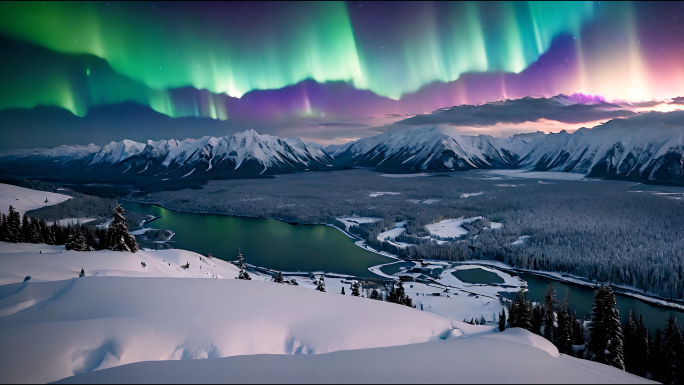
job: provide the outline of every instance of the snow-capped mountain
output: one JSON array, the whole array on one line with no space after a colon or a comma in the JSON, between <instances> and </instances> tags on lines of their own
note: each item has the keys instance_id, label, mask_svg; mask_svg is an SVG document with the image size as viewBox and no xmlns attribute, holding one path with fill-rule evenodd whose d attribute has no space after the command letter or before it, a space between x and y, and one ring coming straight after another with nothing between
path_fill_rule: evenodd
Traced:
<instances>
[{"instance_id":1,"label":"snow-capped mountain","mask_svg":"<svg viewBox=\"0 0 684 385\"><path fill-rule=\"evenodd\" d=\"M542 171L557 171L583 173L589 176L615 179L638 180L681 184L684 180L684 110L668 113L653 112L625 119L615 119L592 129L582 128L571 134L564 132L533 138L520 154L521 158L519 165L525 168Z\"/></svg>"},{"instance_id":2,"label":"snow-capped mountain","mask_svg":"<svg viewBox=\"0 0 684 385\"><path fill-rule=\"evenodd\" d=\"M511 167L517 162L518 157L505 140L484 135L475 136L459 135L451 128L442 125L388 132L375 136L361 139L339 148L332 154L337 162L349 165L377 167L382 170L395 172L412 171L432 171L465 170L481 168L490 168Z\"/></svg>"},{"instance_id":3,"label":"snow-capped mountain","mask_svg":"<svg viewBox=\"0 0 684 385\"><path fill-rule=\"evenodd\" d=\"M127 178L136 176L158 179L217 179L269 175L314 169L330 169L332 160L319 145L306 143L297 138L282 139L274 136L257 134L253 129L219 138L207 136L199 139L148 141L143 143L127 140L112 142L100 148L93 145L85 147L77 146L48 149L13 151L0 154L0 168L13 174L20 173L34 174L38 169L51 174L77 173L83 176L97 176L102 180Z\"/></svg>"}]
</instances>

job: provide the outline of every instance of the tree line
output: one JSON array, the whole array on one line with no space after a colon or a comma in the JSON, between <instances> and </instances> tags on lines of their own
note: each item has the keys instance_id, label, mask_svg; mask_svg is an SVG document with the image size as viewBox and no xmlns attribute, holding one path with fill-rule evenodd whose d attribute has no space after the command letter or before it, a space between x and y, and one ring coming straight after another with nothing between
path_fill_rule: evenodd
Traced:
<instances>
[{"instance_id":1,"label":"tree line","mask_svg":"<svg viewBox=\"0 0 684 385\"><path fill-rule=\"evenodd\" d=\"M577 318L575 313L568 310L567 293L562 302L557 301L554 291L549 284L544 304L531 304L525 297L524 289L520 291L517 298L508 306L508 318L504 309L499 315L499 330L503 331L507 327L519 327L540 335L555 344L560 353L610 365L636 375L648 378L667 384L681 384L684 379L684 337L675 317L670 317L663 332L659 327L653 338L640 313L637 318L631 311L624 325L621 324L613 290L608 286L600 286L596 288L591 318L587 321Z\"/></svg>"},{"instance_id":2,"label":"tree line","mask_svg":"<svg viewBox=\"0 0 684 385\"><path fill-rule=\"evenodd\" d=\"M123 209L119 204L115 207L112 221L108 227L102 227L86 226L82 224L68 224L62 227L57 220L49 226L45 220L29 217L26 213L22 216L10 204L8 214L1 213L0 218L0 241L15 243L29 243L55 245L64 245L66 250L83 251L106 250L137 252L139 247L134 237L129 232L127 227Z\"/></svg>"}]
</instances>

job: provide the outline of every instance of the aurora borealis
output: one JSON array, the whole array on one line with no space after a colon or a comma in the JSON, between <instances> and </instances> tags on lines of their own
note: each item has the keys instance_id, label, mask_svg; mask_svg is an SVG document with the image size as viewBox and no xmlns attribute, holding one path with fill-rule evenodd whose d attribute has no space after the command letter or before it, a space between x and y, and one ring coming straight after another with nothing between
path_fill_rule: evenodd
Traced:
<instances>
[{"instance_id":1,"label":"aurora borealis","mask_svg":"<svg viewBox=\"0 0 684 385\"><path fill-rule=\"evenodd\" d=\"M421 114L461 104L478 104L500 99L563 94L600 95L604 100L643 101L678 97L684 81L684 7L681 3L581 2L305 2L0 2L0 76L3 86L0 96L0 110L44 106L61 107L82 118L94 107L133 102L170 117L204 117L223 121L244 122L255 121L300 124L339 122L358 118Z\"/></svg>"}]
</instances>

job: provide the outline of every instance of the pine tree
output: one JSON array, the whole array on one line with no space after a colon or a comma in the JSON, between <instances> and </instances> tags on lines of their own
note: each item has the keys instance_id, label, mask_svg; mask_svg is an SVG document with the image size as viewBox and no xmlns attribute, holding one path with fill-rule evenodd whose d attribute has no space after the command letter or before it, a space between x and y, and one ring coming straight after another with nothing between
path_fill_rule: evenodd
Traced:
<instances>
[{"instance_id":1,"label":"pine tree","mask_svg":"<svg viewBox=\"0 0 684 385\"><path fill-rule=\"evenodd\" d=\"M640 312L639 316L639 320L637 324L637 341L636 346L637 356L636 360L637 364L635 368L634 374L645 377L648 371L648 364L650 357L650 343L651 338L650 333L643 320L643 317Z\"/></svg>"},{"instance_id":2,"label":"pine tree","mask_svg":"<svg viewBox=\"0 0 684 385\"><path fill-rule=\"evenodd\" d=\"M360 296L360 285L357 280L351 285L351 295L354 296Z\"/></svg>"},{"instance_id":3,"label":"pine tree","mask_svg":"<svg viewBox=\"0 0 684 385\"><path fill-rule=\"evenodd\" d=\"M87 244L86 239L82 233L78 231L76 231L70 235L68 240L65 243L65 250L84 251L93 251L93 248Z\"/></svg>"},{"instance_id":4,"label":"pine tree","mask_svg":"<svg viewBox=\"0 0 684 385\"><path fill-rule=\"evenodd\" d=\"M592 321L589 327L590 331L590 336L585 353L585 357L590 360L613 366L624 370L624 339L619 316L619 312L616 308L616 302L613 290L608 285L597 288L593 303Z\"/></svg>"},{"instance_id":5,"label":"pine tree","mask_svg":"<svg viewBox=\"0 0 684 385\"><path fill-rule=\"evenodd\" d=\"M625 370L630 373L635 374L636 368L638 365L637 358L638 360L638 352L637 348L638 338L637 333L638 333L636 321L631 309L624 327L624 342L625 364Z\"/></svg>"},{"instance_id":6,"label":"pine tree","mask_svg":"<svg viewBox=\"0 0 684 385\"><path fill-rule=\"evenodd\" d=\"M108 229L108 237L109 235L108 243L112 251L120 251L137 252L139 248L134 236L131 235L128 231L124 215L124 210L119 204L115 208L113 219Z\"/></svg>"},{"instance_id":7,"label":"pine tree","mask_svg":"<svg viewBox=\"0 0 684 385\"><path fill-rule=\"evenodd\" d=\"M238 279L247 280L251 280L251 278L246 270L246 267L244 261L244 257L241 252L241 250L239 247L239 251L238 258L240 271L239 274Z\"/></svg>"},{"instance_id":8,"label":"pine tree","mask_svg":"<svg viewBox=\"0 0 684 385\"><path fill-rule=\"evenodd\" d=\"M9 213L7 219L7 242L17 243L21 242L22 235L21 228L21 219L19 214L10 204L9 209Z\"/></svg>"},{"instance_id":9,"label":"pine tree","mask_svg":"<svg viewBox=\"0 0 684 385\"><path fill-rule=\"evenodd\" d=\"M0 241L7 242L8 237L7 232L7 216L4 214L0 214Z\"/></svg>"},{"instance_id":10,"label":"pine tree","mask_svg":"<svg viewBox=\"0 0 684 385\"><path fill-rule=\"evenodd\" d=\"M343 286L341 290L341 295L345 295L345 290Z\"/></svg>"},{"instance_id":11,"label":"pine tree","mask_svg":"<svg viewBox=\"0 0 684 385\"><path fill-rule=\"evenodd\" d=\"M325 287L324 277L322 275L319 280L314 282L317 284L316 289L317 290L322 292L326 292Z\"/></svg>"},{"instance_id":12,"label":"pine tree","mask_svg":"<svg viewBox=\"0 0 684 385\"><path fill-rule=\"evenodd\" d=\"M538 335L541 335L541 326L543 326L545 313L543 312L544 307L538 304L533 305L532 320L532 332Z\"/></svg>"},{"instance_id":13,"label":"pine tree","mask_svg":"<svg viewBox=\"0 0 684 385\"><path fill-rule=\"evenodd\" d=\"M555 293L553 289L550 281L549 281L547 290L545 298L545 302L544 309L545 307L544 328L544 338L554 343L554 334L555 322L554 303L556 302Z\"/></svg>"},{"instance_id":14,"label":"pine tree","mask_svg":"<svg viewBox=\"0 0 684 385\"><path fill-rule=\"evenodd\" d=\"M37 218L32 218L29 222L28 242L36 244L39 243L43 243L41 231L40 222Z\"/></svg>"},{"instance_id":15,"label":"pine tree","mask_svg":"<svg viewBox=\"0 0 684 385\"><path fill-rule=\"evenodd\" d=\"M484 316L482 315L479 321L480 326L481 325L485 325L486 324L486 320Z\"/></svg>"},{"instance_id":16,"label":"pine tree","mask_svg":"<svg viewBox=\"0 0 684 385\"><path fill-rule=\"evenodd\" d=\"M274 280L274 282L279 283L283 283L283 278L282 273L280 270L277 276Z\"/></svg>"},{"instance_id":17,"label":"pine tree","mask_svg":"<svg viewBox=\"0 0 684 385\"><path fill-rule=\"evenodd\" d=\"M502 332L505 330L506 320L505 310L502 308L501 314L499 316L499 322L498 327L500 332Z\"/></svg>"},{"instance_id":18,"label":"pine tree","mask_svg":"<svg viewBox=\"0 0 684 385\"><path fill-rule=\"evenodd\" d=\"M558 326L555 335L555 343L560 353L573 356L574 352L572 344L572 320L568 310L568 301L567 303L568 293L566 292L563 302L560 307L557 314L557 320Z\"/></svg>"},{"instance_id":19,"label":"pine tree","mask_svg":"<svg viewBox=\"0 0 684 385\"><path fill-rule=\"evenodd\" d=\"M660 329L661 328L657 328L655 335L649 350L650 351L649 370L652 375L654 380L659 382L663 382L665 365L664 364L664 360L662 338L662 333Z\"/></svg>"},{"instance_id":20,"label":"pine tree","mask_svg":"<svg viewBox=\"0 0 684 385\"><path fill-rule=\"evenodd\" d=\"M664 369L662 375L662 379L663 384L681 384L684 379L684 340L680 329L677 324L676 318L670 317L667 322L667 326L663 335L662 346Z\"/></svg>"},{"instance_id":21,"label":"pine tree","mask_svg":"<svg viewBox=\"0 0 684 385\"><path fill-rule=\"evenodd\" d=\"M511 308L509 312L511 318L510 325L512 327L519 327L527 330L532 332L532 306L530 302L525 299L525 290L521 289L518 293L518 298L512 303Z\"/></svg>"},{"instance_id":22,"label":"pine tree","mask_svg":"<svg viewBox=\"0 0 684 385\"><path fill-rule=\"evenodd\" d=\"M22 218L21 225L21 238L20 242L24 242L27 243L29 242L30 234L30 221L26 213L24 213Z\"/></svg>"}]
</instances>

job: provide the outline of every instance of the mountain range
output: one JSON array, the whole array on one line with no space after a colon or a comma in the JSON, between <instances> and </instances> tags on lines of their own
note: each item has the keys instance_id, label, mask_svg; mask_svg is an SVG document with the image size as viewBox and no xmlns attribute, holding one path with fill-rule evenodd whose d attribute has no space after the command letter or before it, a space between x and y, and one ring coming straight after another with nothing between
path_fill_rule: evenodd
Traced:
<instances>
[{"instance_id":1,"label":"mountain range","mask_svg":"<svg viewBox=\"0 0 684 385\"><path fill-rule=\"evenodd\" d=\"M54 177L71 181L115 182L145 180L204 181L214 179L257 177L311 170L336 170L352 167L371 167L384 172L429 172L503 168L520 168L538 171L555 171L580 173L592 177L684 185L684 110L666 113L652 112L609 121L593 128L582 128L574 132L518 134L508 138L500 138L484 135L474 136L458 134L453 128L443 125L395 128L376 136L360 139L342 146L332 146L328 148L296 138L283 139L249 130L221 137L206 136L198 139L148 141L144 143L127 140L112 142L104 146L63 146L49 149L7 150L0 153L0 175L43 178Z\"/></svg>"}]
</instances>

